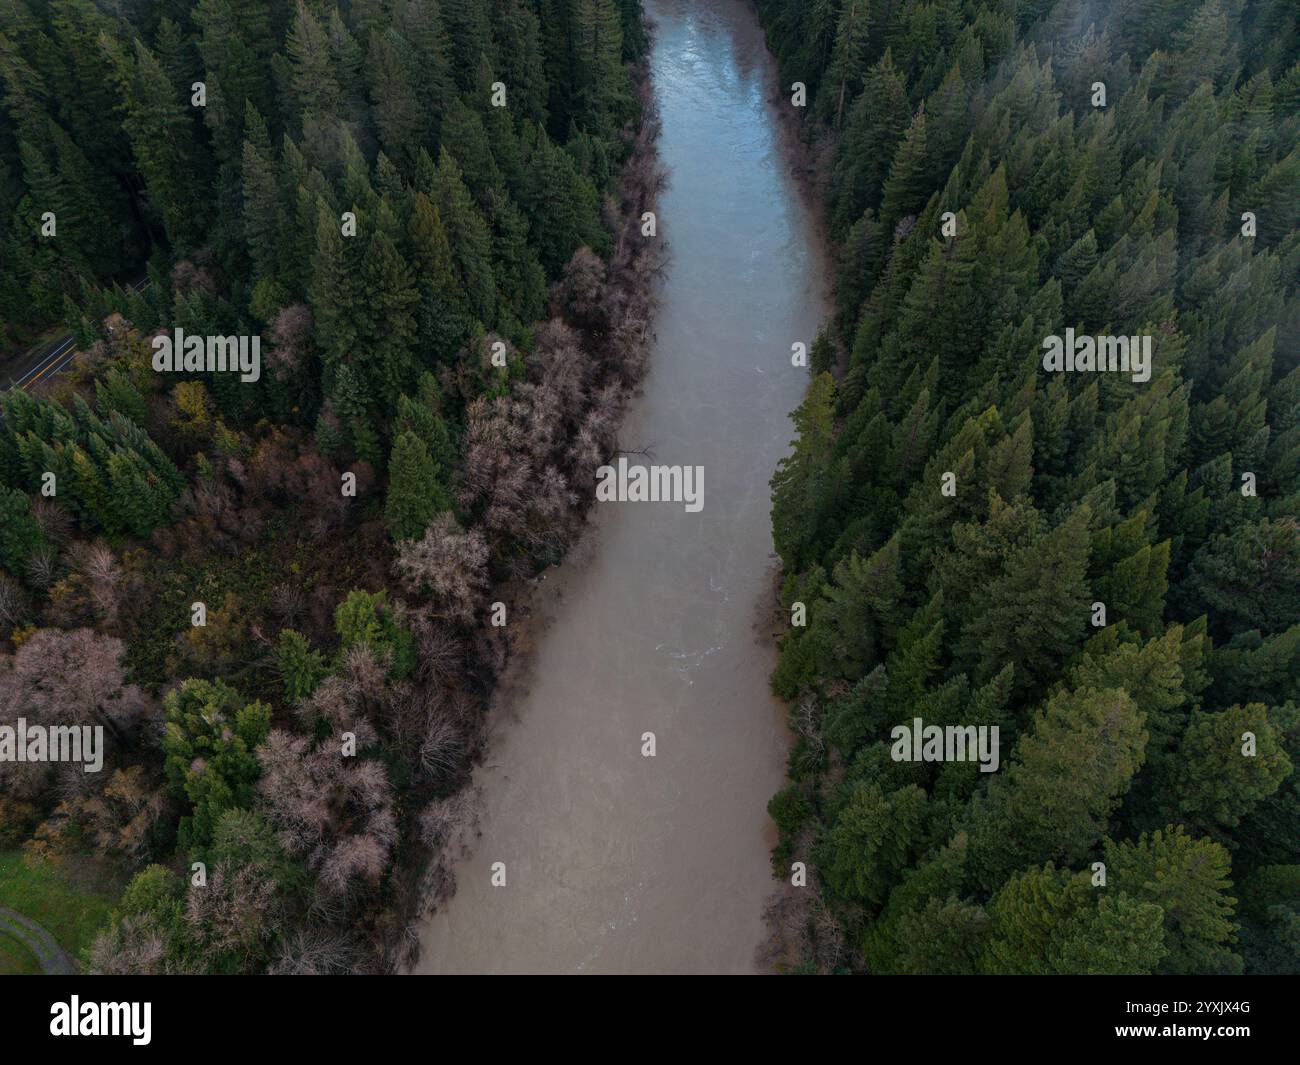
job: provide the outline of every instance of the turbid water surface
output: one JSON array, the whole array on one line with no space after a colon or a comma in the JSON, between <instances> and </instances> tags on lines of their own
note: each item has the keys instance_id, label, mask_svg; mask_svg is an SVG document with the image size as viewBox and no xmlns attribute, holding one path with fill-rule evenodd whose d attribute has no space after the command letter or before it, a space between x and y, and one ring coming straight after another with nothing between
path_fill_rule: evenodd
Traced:
<instances>
[{"instance_id":1,"label":"turbid water surface","mask_svg":"<svg viewBox=\"0 0 1300 1065\"><path fill-rule=\"evenodd\" d=\"M475 776L484 796L481 837L457 871L458 891L424 928L418 972L750 972L763 934L762 907L773 888L769 852L775 836L765 805L781 784L789 741L782 707L770 693L773 564L768 481L793 434L788 414L799 402L808 376L791 365L791 343L812 341L825 310L826 270L816 223L792 174L775 108L776 73L755 14L743 0L646 0L656 31L651 67L663 124L660 151L671 180L659 208L660 232L671 248L644 394L633 401L620 436L624 448L653 450L630 461L703 466L704 509L689 514L681 504L638 502L596 504L586 542L547 577L545 627L535 634L524 683L507 686L496 709L489 755ZM655 733L656 756L641 754L646 732ZM491 885L495 862L505 865L505 886Z\"/></svg>"}]
</instances>

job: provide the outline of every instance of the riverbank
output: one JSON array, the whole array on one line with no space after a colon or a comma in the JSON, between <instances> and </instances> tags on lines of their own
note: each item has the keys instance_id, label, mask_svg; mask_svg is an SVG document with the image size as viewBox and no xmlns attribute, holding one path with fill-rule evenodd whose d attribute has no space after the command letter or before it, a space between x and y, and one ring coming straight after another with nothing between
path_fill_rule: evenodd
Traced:
<instances>
[{"instance_id":1,"label":"riverbank","mask_svg":"<svg viewBox=\"0 0 1300 1065\"><path fill-rule=\"evenodd\" d=\"M643 216L656 210L663 179L656 149L660 126L647 63L641 62L630 71L641 111L640 122L619 183L618 217L621 221L599 300L616 323L614 335L605 338L611 351L584 350L584 357L612 362L599 399L608 407L606 420L616 426L643 379L665 249L663 239L643 233ZM590 552L591 537L584 518L594 499L581 485L569 516L577 533L567 547L563 562L529 578L516 578L491 590L487 599L504 604L507 622L489 698L492 708L470 748L470 759L479 766L490 760L493 734L498 725L495 707L511 704L526 685L548 612L552 609L561 584L551 578ZM414 896L419 899L417 921L430 914L456 893L458 864L473 850L478 833L481 788L476 782L451 799L435 827L437 844L430 848ZM612 461L618 450L612 437L599 443L602 461ZM413 939L408 933L406 967L414 964Z\"/></svg>"},{"instance_id":2,"label":"riverbank","mask_svg":"<svg viewBox=\"0 0 1300 1065\"><path fill-rule=\"evenodd\" d=\"M744 4L702 9L680 0L658 0L646 6L657 29L650 63L663 127L658 149L670 176L657 221L671 249L647 376L622 425L619 442L651 463L704 467L704 510L690 514L679 504L608 503L594 509L580 544L539 585L525 630L532 654L516 658L494 696L490 746L473 782L483 793L481 837L456 871L457 889L423 930L419 972L755 972L765 899L773 887L769 853L775 837L765 804L781 783L788 742L784 708L768 691L772 556L768 482L791 436L788 414L799 402L808 374L791 363L791 344L811 341L825 313L827 266L783 147L771 98L777 81L756 20Z\"/></svg>"}]
</instances>

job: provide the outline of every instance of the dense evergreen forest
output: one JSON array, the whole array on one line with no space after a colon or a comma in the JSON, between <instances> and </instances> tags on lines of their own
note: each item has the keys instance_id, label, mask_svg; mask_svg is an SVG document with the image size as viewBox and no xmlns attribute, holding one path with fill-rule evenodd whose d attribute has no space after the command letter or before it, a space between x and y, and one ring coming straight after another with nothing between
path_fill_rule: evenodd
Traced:
<instances>
[{"instance_id":1,"label":"dense evergreen forest","mask_svg":"<svg viewBox=\"0 0 1300 1065\"><path fill-rule=\"evenodd\" d=\"M124 887L112 919L83 960L97 972L392 971L413 957L415 918L454 887L449 860L471 817L465 786L493 681L507 654L500 610L515 583L558 559L580 524L595 468L611 456L624 395L640 374L656 260L640 230L659 183L643 55L648 45L637 0L1 0L0 22L0 339L10 352L65 322L83 354L43 389L0 394L0 723L100 725L108 737L104 771L48 762L0 764L0 848L67 862ZM196 337L260 337L261 375L157 371L152 340L179 330Z\"/></svg>"},{"instance_id":2,"label":"dense evergreen forest","mask_svg":"<svg viewBox=\"0 0 1300 1065\"><path fill-rule=\"evenodd\" d=\"M793 862L807 862L810 890L790 890L771 915L798 971L894 973L1268 973L1300 971L1300 316L1300 12L1291 0L758 0L787 96L806 86L802 133L820 153L827 218L838 257L836 317L813 351L815 377L795 419L799 439L774 479L773 525L793 618L772 683L794 706L789 782L769 806L782 832L774 866L789 881ZM1153 337L1151 375L1045 370L1044 340L1064 333ZM895 726L998 726L1001 767L891 756Z\"/></svg>"}]
</instances>

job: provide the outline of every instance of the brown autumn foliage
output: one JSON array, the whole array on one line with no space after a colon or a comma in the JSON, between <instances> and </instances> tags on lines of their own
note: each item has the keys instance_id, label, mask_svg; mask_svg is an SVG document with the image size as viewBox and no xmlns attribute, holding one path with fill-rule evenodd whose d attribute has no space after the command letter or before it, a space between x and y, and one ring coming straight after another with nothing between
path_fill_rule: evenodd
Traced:
<instances>
[{"instance_id":1,"label":"brown autumn foliage","mask_svg":"<svg viewBox=\"0 0 1300 1065\"><path fill-rule=\"evenodd\" d=\"M190 260L181 260L172 267L171 279L173 290L179 297L185 297L195 292L201 292L210 295L216 295L218 287L211 268L205 264L198 264Z\"/></svg>"},{"instance_id":2,"label":"brown autumn foliage","mask_svg":"<svg viewBox=\"0 0 1300 1065\"><path fill-rule=\"evenodd\" d=\"M283 907L278 897L274 880L257 865L249 864L233 868L228 863L218 862L209 874L206 888L190 888L186 896L185 920L194 936L202 940L206 949L214 952L250 955L261 950L279 930L284 919Z\"/></svg>"},{"instance_id":3,"label":"brown autumn foliage","mask_svg":"<svg viewBox=\"0 0 1300 1065\"><path fill-rule=\"evenodd\" d=\"M130 868L140 869L153 858L153 831L171 810L171 804L161 784L143 764L113 770L102 790L74 796L61 802L36 832L27 849L39 854L66 854L89 844L96 857L121 859Z\"/></svg>"},{"instance_id":4,"label":"brown autumn foliage","mask_svg":"<svg viewBox=\"0 0 1300 1065\"><path fill-rule=\"evenodd\" d=\"M64 560L69 572L50 587L46 615L48 623L63 628L86 626L113 627L118 619L124 576L122 569L112 551L102 540L90 542L76 541L70 545Z\"/></svg>"},{"instance_id":5,"label":"brown autumn foliage","mask_svg":"<svg viewBox=\"0 0 1300 1065\"><path fill-rule=\"evenodd\" d=\"M30 597L19 581L4 573L0 573L0 634L5 636L27 618L31 605Z\"/></svg>"},{"instance_id":6,"label":"brown autumn foliage","mask_svg":"<svg viewBox=\"0 0 1300 1065\"><path fill-rule=\"evenodd\" d=\"M487 543L481 532L475 529L462 530L450 513L442 513L430 523L421 539L399 541L393 570L408 593L429 598L431 616L454 624L471 625L479 614L488 582L487 566L489 551Z\"/></svg>"},{"instance_id":7,"label":"brown autumn foliage","mask_svg":"<svg viewBox=\"0 0 1300 1065\"><path fill-rule=\"evenodd\" d=\"M315 922L297 926L287 932L281 942L278 955L269 968L270 975L334 975L354 972L361 961L363 949L354 936L344 930Z\"/></svg>"},{"instance_id":8,"label":"brown autumn foliage","mask_svg":"<svg viewBox=\"0 0 1300 1065\"><path fill-rule=\"evenodd\" d=\"M62 545L71 537L74 527L74 519L56 500L39 495L31 502L31 514L46 540Z\"/></svg>"},{"instance_id":9,"label":"brown autumn foliage","mask_svg":"<svg viewBox=\"0 0 1300 1065\"><path fill-rule=\"evenodd\" d=\"M335 739L320 744L275 728L257 754L263 773L258 787L268 818L277 830L280 843L288 853L302 857L317 876L319 887L335 900L353 901L365 891L373 890L388 867L390 853L397 839L397 823L392 804L392 789L383 765L377 761L343 756Z\"/></svg>"},{"instance_id":10,"label":"brown autumn foliage","mask_svg":"<svg viewBox=\"0 0 1300 1065\"><path fill-rule=\"evenodd\" d=\"M178 975L179 971L167 962L169 936L151 914L125 916L112 934L102 933L96 938L90 952L90 972L103 975Z\"/></svg>"},{"instance_id":11,"label":"brown autumn foliage","mask_svg":"<svg viewBox=\"0 0 1300 1065\"><path fill-rule=\"evenodd\" d=\"M267 354L267 365L273 375L280 380L286 380L304 372L311 354L313 321L311 310L304 303L295 303L281 309L271 322L269 332L270 345Z\"/></svg>"},{"instance_id":12,"label":"brown autumn foliage","mask_svg":"<svg viewBox=\"0 0 1300 1065\"><path fill-rule=\"evenodd\" d=\"M32 803L20 801L0 793L0 848L10 849L17 846L30 837L41 821L40 810Z\"/></svg>"},{"instance_id":13,"label":"brown autumn foliage","mask_svg":"<svg viewBox=\"0 0 1300 1065\"><path fill-rule=\"evenodd\" d=\"M272 518L292 513L293 534L323 557L319 572L277 571L259 593L209 602L209 632L181 637L184 650L168 667L236 682L265 679L254 658L281 626L293 626L326 652L334 644L334 610L348 587L379 588L390 571L406 599L390 601L414 640L417 662L411 675L395 681L388 656L360 643L347 651L313 693L295 708L279 707L271 734L257 753L262 772L256 802L287 852L316 874L304 912L289 916L261 870L216 865L203 892L187 892L184 923L206 951L260 954L271 941L274 973L329 973L389 967L416 949L410 920L455 890L454 861L474 834L476 800L467 783L470 763L481 747L485 696L507 657L505 632L483 623L495 580L529 576L559 557L579 530L598 468L617 451L617 425L628 393L641 378L663 241L641 237L640 215L653 206L663 178L651 151L656 125L652 97L641 87L645 117L606 217L617 243L607 263L581 247L551 290L550 320L536 324L521 378L505 394L480 399L481 365L465 371L461 387L444 390L464 456L454 482L463 525L444 513L421 536L394 549L371 538L365 508L380 479L364 461L347 465L357 476L358 498L340 495L340 473L305 429L262 422L241 432L226 426L201 392L164 393L145 375L150 429L170 453L184 455L199 472L176 507L175 524L154 531L154 548L165 557L194 563L266 546ZM75 831L93 840L93 850L136 867L160 856L148 853L157 821L174 819L173 800L146 766L113 767L101 789L67 786L41 834L51 848ZM128 548L120 560L93 545L38 559L33 585L58 587L59 623L118 629L148 602L152 553ZM92 956L98 972L157 972L177 968L169 932L148 917L128 916ZM267 325L263 350L270 376L285 385L301 377L314 357L312 313L299 303L282 308ZM217 291L211 267L183 262L172 280L180 293ZM0 625L24 621L24 588L0 583ZM138 362L147 345L120 318L108 344ZM137 744L158 724L156 709L135 690L143 706L128 718ZM56 507L37 519L60 546L69 534ZM341 732L355 733L361 753L345 758L339 752ZM9 691L15 666L0 660L0 696ZM338 418L327 402L319 424L338 428ZM18 800L1 794L16 819L26 815ZM38 631L31 640L44 655L49 638ZM132 702L122 693L104 712ZM83 628L88 639L121 643Z\"/></svg>"},{"instance_id":14,"label":"brown autumn foliage","mask_svg":"<svg viewBox=\"0 0 1300 1065\"><path fill-rule=\"evenodd\" d=\"M157 722L157 708L136 685L126 683L122 660L126 646L118 639L84 628L73 630L39 629L10 656L0 658L0 724L14 726L20 716L30 725L59 726L79 725L102 726L105 731L105 767L137 739L148 724ZM20 800L48 797L61 790L68 794L82 794L91 787L86 778L104 775L84 773L82 764L0 761L0 791Z\"/></svg>"}]
</instances>

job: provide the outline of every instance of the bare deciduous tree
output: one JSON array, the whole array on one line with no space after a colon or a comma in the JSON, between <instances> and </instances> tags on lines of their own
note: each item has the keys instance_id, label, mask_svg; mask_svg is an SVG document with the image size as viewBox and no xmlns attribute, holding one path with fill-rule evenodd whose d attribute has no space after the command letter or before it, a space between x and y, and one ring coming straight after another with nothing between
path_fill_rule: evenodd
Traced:
<instances>
[{"instance_id":1,"label":"bare deciduous tree","mask_svg":"<svg viewBox=\"0 0 1300 1065\"><path fill-rule=\"evenodd\" d=\"M185 920L195 937L203 941L207 949L214 952L252 952L271 939L280 925L282 913L276 897L275 883L264 871L250 864L233 870L222 861L213 868L205 887L197 888L191 885L186 898Z\"/></svg>"},{"instance_id":2,"label":"bare deciduous tree","mask_svg":"<svg viewBox=\"0 0 1300 1065\"><path fill-rule=\"evenodd\" d=\"M429 721L419 747L419 766L430 777L456 774L463 765L466 751L464 737L454 721L448 717L436 716Z\"/></svg>"},{"instance_id":3,"label":"bare deciduous tree","mask_svg":"<svg viewBox=\"0 0 1300 1065\"><path fill-rule=\"evenodd\" d=\"M300 583L285 583L277 584L272 590L270 597L271 610L286 625L293 626L302 618L306 607L306 595Z\"/></svg>"},{"instance_id":4,"label":"bare deciduous tree","mask_svg":"<svg viewBox=\"0 0 1300 1065\"><path fill-rule=\"evenodd\" d=\"M483 601L488 584L487 571L488 547L481 531L463 531L450 513L442 513L432 519L420 540L405 540L398 543L393 570L410 594L429 596L433 617L468 626L480 617L485 605Z\"/></svg>"},{"instance_id":5,"label":"bare deciduous tree","mask_svg":"<svg viewBox=\"0 0 1300 1065\"><path fill-rule=\"evenodd\" d=\"M37 496L31 502L31 516L35 520L45 539L63 544L71 536L73 528L73 520L70 514L53 499Z\"/></svg>"},{"instance_id":6,"label":"bare deciduous tree","mask_svg":"<svg viewBox=\"0 0 1300 1065\"><path fill-rule=\"evenodd\" d=\"M32 725L103 725L114 739L127 740L150 718L157 720L157 709L137 686L126 684L122 660L126 648L121 641L84 628L76 630L40 629L24 642L10 659L0 659L0 724L13 725L20 716ZM0 789L21 798L41 794L49 783L53 762L4 762L0 764ZM111 758L117 744L107 743L106 757ZM61 764L82 776L81 767Z\"/></svg>"},{"instance_id":7,"label":"bare deciduous tree","mask_svg":"<svg viewBox=\"0 0 1300 1065\"><path fill-rule=\"evenodd\" d=\"M465 465L461 497L465 506L476 515L497 561L515 576L527 576L539 561L552 561L561 553L571 535L574 518L571 509L578 501L562 472L546 460L554 430L537 423L537 408L523 399L498 398L489 403L485 398L475 402L469 411Z\"/></svg>"},{"instance_id":8,"label":"bare deciduous tree","mask_svg":"<svg viewBox=\"0 0 1300 1065\"><path fill-rule=\"evenodd\" d=\"M29 584L38 589L47 589L54 581L57 569L57 551L52 547L47 545L39 547L29 556L26 566L26 574Z\"/></svg>"},{"instance_id":9,"label":"bare deciduous tree","mask_svg":"<svg viewBox=\"0 0 1300 1065\"><path fill-rule=\"evenodd\" d=\"M477 788L465 787L453 795L429 803L419 815L420 838L433 853L432 859L428 861L420 880L419 891L421 912L429 912L456 891L455 864L467 851L470 840L477 832L481 795Z\"/></svg>"},{"instance_id":10,"label":"bare deciduous tree","mask_svg":"<svg viewBox=\"0 0 1300 1065\"><path fill-rule=\"evenodd\" d=\"M562 277L551 287L551 316L562 316L588 329L604 325L606 309L604 305L607 271L605 262L588 247L582 246L575 251L566 265Z\"/></svg>"},{"instance_id":11,"label":"bare deciduous tree","mask_svg":"<svg viewBox=\"0 0 1300 1065\"><path fill-rule=\"evenodd\" d=\"M258 785L270 820L277 829L281 844L289 852L306 858L324 892L338 899L351 899L365 887L373 887L384 871L398 832L392 804L391 785L381 762L343 756L333 742L316 745L278 729L273 731L257 753L264 773Z\"/></svg>"},{"instance_id":12,"label":"bare deciduous tree","mask_svg":"<svg viewBox=\"0 0 1300 1065\"><path fill-rule=\"evenodd\" d=\"M19 582L6 574L0 572L0 632L7 633L27 618L30 607L30 600Z\"/></svg>"},{"instance_id":13,"label":"bare deciduous tree","mask_svg":"<svg viewBox=\"0 0 1300 1065\"><path fill-rule=\"evenodd\" d=\"M302 372L312 351L312 339L313 319L310 309L303 303L295 303L281 309L275 316L270 325L271 346L268 352L268 363L271 371L278 380L287 380Z\"/></svg>"},{"instance_id":14,"label":"bare deciduous tree","mask_svg":"<svg viewBox=\"0 0 1300 1065\"><path fill-rule=\"evenodd\" d=\"M323 925L308 925L295 929L287 935L281 947L279 955L269 968L271 975L337 975L351 972L360 954L359 947L350 935Z\"/></svg>"},{"instance_id":15,"label":"bare deciduous tree","mask_svg":"<svg viewBox=\"0 0 1300 1065\"><path fill-rule=\"evenodd\" d=\"M465 667L465 646L460 637L447 625L430 617L427 611L412 611L410 618L411 630L415 639L419 664L417 674L418 679L433 686L445 686L461 676Z\"/></svg>"},{"instance_id":16,"label":"bare deciduous tree","mask_svg":"<svg viewBox=\"0 0 1300 1065\"><path fill-rule=\"evenodd\" d=\"M151 975L174 974L179 971L168 962L169 940L167 933L151 914L128 915L116 926L100 932L93 944L90 954L90 971L97 975Z\"/></svg>"}]
</instances>

